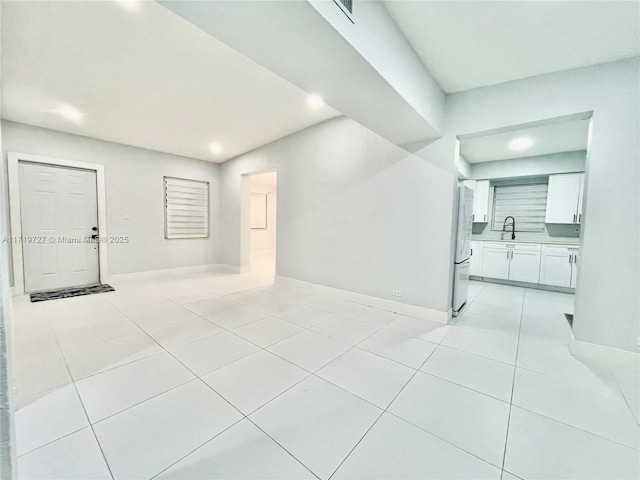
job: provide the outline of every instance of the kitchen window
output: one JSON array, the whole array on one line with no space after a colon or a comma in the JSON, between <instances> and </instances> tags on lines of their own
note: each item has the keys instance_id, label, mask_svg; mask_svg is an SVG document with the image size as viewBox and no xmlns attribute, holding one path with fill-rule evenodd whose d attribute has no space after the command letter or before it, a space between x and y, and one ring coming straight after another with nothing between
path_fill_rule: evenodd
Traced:
<instances>
[{"instance_id":1,"label":"kitchen window","mask_svg":"<svg viewBox=\"0 0 640 480\"><path fill-rule=\"evenodd\" d=\"M164 176L165 200L165 239L209 238L209 182L193 180Z\"/></svg>"},{"instance_id":2,"label":"kitchen window","mask_svg":"<svg viewBox=\"0 0 640 480\"><path fill-rule=\"evenodd\" d=\"M506 217L511 216L515 218L516 224L516 231L527 232L543 232L545 228L545 220L548 183L532 183L534 184L500 185L494 186L492 224L491 229L501 231Z\"/></svg>"}]
</instances>

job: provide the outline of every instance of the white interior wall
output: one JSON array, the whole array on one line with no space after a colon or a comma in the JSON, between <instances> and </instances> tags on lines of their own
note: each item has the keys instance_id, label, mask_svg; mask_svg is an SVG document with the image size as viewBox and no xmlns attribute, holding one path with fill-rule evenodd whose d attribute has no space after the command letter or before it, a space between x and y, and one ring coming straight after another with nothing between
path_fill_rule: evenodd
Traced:
<instances>
[{"instance_id":1,"label":"white interior wall","mask_svg":"<svg viewBox=\"0 0 640 480\"><path fill-rule=\"evenodd\" d=\"M471 179L497 179L515 177L533 176L577 172L584 172L586 167L586 151L575 151L530 157L497 161L470 164L469 174Z\"/></svg>"},{"instance_id":2,"label":"white interior wall","mask_svg":"<svg viewBox=\"0 0 640 480\"><path fill-rule=\"evenodd\" d=\"M107 225L109 236L129 236L129 244L107 244L109 274L122 274L219 263L220 239L218 234L219 210L218 196L219 188L219 166L212 163L44 129L6 121L2 121L4 171L6 175L7 152L17 152L105 165ZM210 223L211 231L210 239L165 240L164 235L164 190L163 179L164 175L210 181L211 205ZM8 220L8 208L4 208L4 218ZM131 220L124 220L125 215L131 216Z\"/></svg>"},{"instance_id":3,"label":"white interior wall","mask_svg":"<svg viewBox=\"0 0 640 480\"><path fill-rule=\"evenodd\" d=\"M267 194L267 229L251 229L251 254L275 252L276 246L276 219L277 197L277 189L275 186L258 184L251 182L251 193Z\"/></svg>"},{"instance_id":4,"label":"white interior wall","mask_svg":"<svg viewBox=\"0 0 640 480\"><path fill-rule=\"evenodd\" d=\"M222 261L232 265L249 266L241 246L241 198L243 194L242 176L248 173L272 169L278 172L277 275L447 312L449 291L453 189L455 177L455 138L437 141L415 154L410 154L350 119L341 116L279 140L221 165L221 194L223 246ZM391 297L394 289L403 291L402 297Z\"/></svg>"},{"instance_id":5,"label":"white interior wall","mask_svg":"<svg viewBox=\"0 0 640 480\"><path fill-rule=\"evenodd\" d=\"M584 211L580 241L581 263L578 275L574 328L574 335L578 340L638 352L640 306L637 298L640 287L640 161L640 112L640 58L636 58L545 75L447 96L446 133L456 135L467 134L584 112L593 111L585 188Z\"/></svg>"},{"instance_id":6,"label":"white interior wall","mask_svg":"<svg viewBox=\"0 0 640 480\"><path fill-rule=\"evenodd\" d=\"M353 15L353 23L335 3L322 0L310 0L310 3L358 52L417 112L433 126L436 131L440 130L443 114L445 94L392 18L383 2L379 1L358 2ZM412 140L417 141L434 136L430 134Z\"/></svg>"},{"instance_id":7,"label":"white interior wall","mask_svg":"<svg viewBox=\"0 0 640 480\"><path fill-rule=\"evenodd\" d=\"M8 243L0 241L0 478L7 479L16 478L16 463L13 392L12 345L13 332L9 266L11 255ZM8 210L8 195L5 181L6 173L4 169L0 169L0 238L6 238L10 234L8 226L8 217L2 213ZM3 141L3 132L0 130L0 151L2 151Z\"/></svg>"},{"instance_id":8,"label":"white interior wall","mask_svg":"<svg viewBox=\"0 0 640 480\"><path fill-rule=\"evenodd\" d=\"M459 154L458 157L457 167L458 177L461 179L467 179L471 178L471 165L463 155Z\"/></svg>"}]
</instances>

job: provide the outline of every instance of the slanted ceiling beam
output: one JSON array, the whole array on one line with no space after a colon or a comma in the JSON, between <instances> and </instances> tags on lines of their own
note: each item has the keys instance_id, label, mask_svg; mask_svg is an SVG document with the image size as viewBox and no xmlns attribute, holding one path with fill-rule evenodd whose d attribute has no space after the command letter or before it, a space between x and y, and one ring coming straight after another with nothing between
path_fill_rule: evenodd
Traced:
<instances>
[{"instance_id":1,"label":"slanted ceiling beam","mask_svg":"<svg viewBox=\"0 0 640 480\"><path fill-rule=\"evenodd\" d=\"M319 6L306 1L190 1L160 0L161 4L183 18L242 54L307 92L320 94L326 103L392 142L401 145L438 137L444 95L435 82L424 86L425 90L436 87L438 91L431 92L432 105L425 106L424 96L416 101L398 81L398 72L394 78L380 73L380 58L377 59L378 70L364 57L368 54L359 42L339 32L343 27L335 24L335 19L321 11L329 7L340 8L331 1Z\"/></svg>"}]
</instances>

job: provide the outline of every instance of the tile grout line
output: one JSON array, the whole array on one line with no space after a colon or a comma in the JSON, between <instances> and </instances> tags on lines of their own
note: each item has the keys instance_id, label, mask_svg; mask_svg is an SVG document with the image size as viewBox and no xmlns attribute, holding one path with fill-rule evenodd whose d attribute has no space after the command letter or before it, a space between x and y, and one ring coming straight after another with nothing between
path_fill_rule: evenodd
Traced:
<instances>
[{"instance_id":1,"label":"tile grout line","mask_svg":"<svg viewBox=\"0 0 640 480\"><path fill-rule=\"evenodd\" d=\"M584 429L575 425L570 424L535 411L516 405L512 405L519 409L544 418L551 421L571 428L572 429L580 431L599 438L608 442L614 443L618 445L635 451L640 453L640 448L635 448L620 442L593 432Z\"/></svg>"},{"instance_id":2,"label":"tile grout line","mask_svg":"<svg viewBox=\"0 0 640 480\"><path fill-rule=\"evenodd\" d=\"M103 448L92 424L85 406L70 369L67 360L66 356L62 350L59 341L57 333L54 330L54 336L64 359L65 365L72 380L73 387L79 401L81 405L87 420L97 444L99 448L103 459L111 477L113 480L115 478L114 475Z\"/></svg>"},{"instance_id":3,"label":"tile grout line","mask_svg":"<svg viewBox=\"0 0 640 480\"><path fill-rule=\"evenodd\" d=\"M212 437L207 440L202 444L198 446L175 461L168 466L164 468L157 473L153 474L148 480L154 479L171 468L182 460L189 456L215 439L247 418L243 416L243 417L234 422L230 425Z\"/></svg>"},{"instance_id":4,"label":"tile grout line","mask_svg":"<svg viewBox=\"0 0 640 480\"><path fill-rule=\"evenodd\" d=\"M132 319L129 314L125 313L120 307L112 302L108 299L106 299L108 302L110 304L125 317L129 320L136 325L141 332L150 337L152 341L159 345L159 347L171 356L178 362L182 365L191 373L196 377L181 384L173 387L149 398L130 406L125 409L115 413L96 422L96 424L119 413L123 412L146 401L161 395L192 381L196 379L199 379L213 391L222 398L228 403L235 409L239 411L243 418L246 418L253 423L253 421L247 417L249 415L245 415L241 412L230 402L223 396L216 391L209 385L198 375L190 369L179 360L170 352L149 335L149 334ZM312 376L314 376L333 385L349 394L354 396L359 399L361 398L345 389L326 380L314 374L321 369L341 356L357 347L357 345L363 342L380 331L387 327L391 322L388 323L388 324L381 327L376 330L356 344L355 345L351 345L349 349L344 352L337 357L331 360L324 364L316 370L312 372L307 371L309 374L298 382L290 387L286 390L264 404L259 407L249 414L250 415L261 408L265 406L276 398L292 388L299 383L307 379ZM347 343L339 340L319 332L312 330L312 328L323 323L330 320L342 315L347 312L343 312L342 314L333 312L328 312L334 315L325 320L311 327L311 328L307 327L302 327L299 325L292 322L287 322L304 329L303 331L281 340L282 341L302 333L306 330L318 334L335 341L338 341L347 345L350 345ZM140 359L134 360L125 364L119 365L115 367L95 373L86 377L83 377L83 379L108 371L143 360L152 356L156 354L152 354L147 356ZM234 333L232 331L227 329L223 327L195 312L193 312L195 315L216 325L225 331L230 333ZM265 432L264 433L270 438L294 458L306 468L309 469L303 463L294 456L274 439ZM84 410L84 405L77 389L77 386L75 385L76 381L71 374L70 370L69 372L70 376L75 389L78 396L82 404ZM307 370L303 368L295 364L284 358L280 357L272 352L268 352L295 366L303 370ZM269 347L262 347L248 340L241 337L236 334L235 335L250 343L252 343L262 350L265 350ZM88 417L85 408L85 414L95 436L95 432L93 429L93 425L94 425ZM168 307L164 307L160 309L154 309L150 311L165 309L163 308L171 308L175 306L180 306L186 308L182 305L172 302L177 304ZM249 356L242 357L242 358L223 366L218 368L224 368L224 367ZM96 344L102 343L106 343L110 341L125 337L117 337L119 338L109 340L105 342L99 342ZM300 308L300 307L309 305L309 303L304 303L299 306L294 308ZM58 347L64 358L64 354L58 342ZM202 375L206 375L215 371L219 369L215 369ZM363 321L363 323L368 323L369 325L378 326L362 320L358 321ZM110 467L105 456L105 461L110 471ZM366 400L362 399L363 400L378 408L377 406L372 404ZM374 307L370 307L366 305L362 304L363 306L371 308L376 308ZM260 319L253 322L248 323L253 323L264 319ZM220 298L222 297L212 294L216 297ZM354 319L351 317L347 317L357 321L358 319ZM380 357L391 361L390 359L386 359L386 357ZM320 310L327 311L320 308L317 309ZM201 444L196 450L202 446ZM394 312L387 312L390 313L396 313ZM210 440L204 443L208 443L211 439ZM272 298L278 298L277 296ZM202 338L208 338L207 336ZM433 343L432 341L427 343ZM362 305L360 304L354 304L357 305ZM277 319L278 317L273 316ZM238 328L241 326L236 327L234 328ZM407 337L410 338L415 338L413 337ZM314 473L309 470L312 474ZM245 306L244 304L240 306ZM316 308L315 306L311 308ZM261 313L266 313L265 311ZM268 316L264 318L269 318ZM174 323L179 323L178 321ZM194 343L193 341L189 343ZM91 345L96 345L95 343ZM367 353L372 353L371 351ZM257 429L259 427L256 425ZM57 336L56 339L58 341ZM430 355L433 353L432 351ZM161 294L158 295L162 296ZM381 310L386 311L387 310ZM274 343L280 343L276 342ZM65 360L66 363L66 357ZM68 364L67 367L68 370ZM96 438L97 441L97 435ZM104 452L103 455L104 458ZM156 292L151 292L154 293ZM282 320L285 321L287 320ZM55 330L54 333L55 335ZM258 352L253 352L256 353ZM396 362L399 363L401 362ZM408 367L411 368L413 367ZM80 380L82 379L77 379ZM67 385L69 384L64 384ZM82 427L85 428L87 427ZM76 432L71 432L74 433ZM48 442L51 443L53 442Z\"/></svg>"},{"instance_id":5,"label":"tile grout line","mask_svg":"<svg viewBox=\"0 0 640 480\"><path fill-rule=\"evenodd\" d=\"M259 428L252 420L248 418L248 415L246 415L241 411L226 398L218 392L210 385L205 381L199 375L194 372L187 366L161 345L154 339L145 331L144 333L148 336L170 355L178 362L191 372L192 374L212 391L221 398L242 415L242 418L226 429L224 431L228 430L230 428L234 425L245 419L249 420L253 424L258 428ZM170 468L174 465L180 461L193 453L215 438L223 432L219 432L219 433L196 448L184 456L177 460L160 472L159 472L152 477L153 478ZM313 475L317 477L308 467L281 445L274 439L269 435L261 429L260 430L262 431L273 441L277 444L292 457L302 465L306 469L310 471ZM250 413L252 414L272 401L279 396L280 396L283 392L267 402L252 412ZM314 374L310 372L310 374L302 379L294 385L290 387L286 391L290 390L294 386L308 378ZM245 358L253 354L249 354L235 361L218 368L223 368ZM266 351L266 348L261 347L256 344L255 345L261 349L252 353L256 353L259 351ZM228 332L233 334L234 333L229 330L224 329L225 328L219 325L217 325L221 328ZM215 369L202 375L207 375L219 369ZM282 359L299 368L301 368L285 359ZM247 341L249 340L244 339L238 335L234 334L243 340ZM297 335L304 332L299 332L293 336ZM128 318L129 318L126 313L122 312ZM201 317L208 321L211 321L203 317ZM131 406L127 408L132 408ZM213 321L212 323L216 324ZM139 403L145 403L144 402ZM269 317L264 317L267 318ZM209 337L204 337L207 338ZM290 338L292 337L287 337ZM273 352L268 352L271 353ZM176 388L178 387L173 387ZM167 392L162 392L165 393Z\"/></svg>"},{"instance_id":6,"label":"tile grout line","mask_svg":"<svg viewBox=\"0 0 640 480\"><path fill-rule=\"evenodd\" d=\"M386 413L402 421L411 425L465 453L476 458L481 461L495 468L500 468L483 458L471 452L470 452L446 439L441 437L434 433L401 417L394 413L388 410L391 406L413 379L417 375L420 373L430 375L420 369L428 362L428 361L438 348L429 354L429 355L415 371L413 375L394 397L376 420L349 452L329 478L332 478L347 459L368 433L384 414ZM362 398L337 385L337 387L354 396ZM363 400L378 408L381 408L376 405L372 404L363 398ZM467 387L461 386L467 389L472 390ZM450 383L454 383L447 380L444 380ZM439 343L438 347L442 345Z\"/></svg>"},{"instance_id":7,"label":"tile grout line","mask_svg":"<svg viewBox=\"0 0 640 480\"><path fill-rule=\"evenodd\" d=\"M402 392L418 373L419 369L416 370L402 388L398 392L384 409L380 409L382 410L380 414L373 423L350 450L344 458L334 470L330 476L329 475L329 480L333 478L333 477L344 463L358 446L375 425L376 425L382 416L386 413L388 409ZM419 368L421 368L433 354L437 348L437 346L421 364ZM353 395L353 393L349 392Z\"/></svg>"},{"instance_id":8,"label":"tile grout line","mask_svg":"<svg viewBox=\"0 0 640 480\"><path fill-rule=\"evenodd\" d=\"M524 315L525 301L526 291L523 291L519 326L516 349L516 353L514 361L514 368L512 380L511 394L509 404L509 411L507 419L506 431L504 443L503 455L501 467L501 480L503 476L507 450L511 417L513 406L513 399L515 387L515 381L517 370L517 363L520 344L520 338L522 327L522 323Z\"/></svg>"},{"instance_id":9,"label":"tile grout line","mask_svg":"<svg viewBox=\"0 0 640 480\"><path fill-rule=\"evenodd\" d=\"M248 417L254 413L256 411L262 408L281 395L292 388L296 385L312 376L314 376L323 380L341 389L347 393L356 397L357 398L361 399L362 398L345 389L339 386L334 384L331 382L320 377L317 376L316 373L330 363L334 361L338 358L355 348L366 351L366 350L363 349L358 347L363 342L370 337L381 331L385 329L389 324L379 328L367 337L356 344L351 346L350 348L325 364L313 372L306 376L298 382L290 387L286 390L277 396L267 402L263 405L259 407L252 412L247 415L242 414L242 412L240 412L243 417L243 418L239 420L235 423L215 436L214 437L195 449L194 451L200 448L204 445L208 443L222 433L238 423L243 419L246 418L270 438L282 448L306 468L309 469L304 464L289 452L276 441L265 432L257 425L250 419ZM199 317L203 318L208 321L218 326L225 331L226 331L235 335L244 340L257 346L260 350L259 350L253 353L256 353L261 350L266 350L270 353L281 358L285 361L300 368L298 365L294 364L288 360L281 357L280 357L272 352L270 352L267 350L271 345L264 347L259 346L239 335L234 333L232 330L226 329L226 328L216 324L210 320L205 318L198 314L194 312L193 313ZM166 348L161 345L151 337L151 338L155 343L159 344L160 348L166 352L193 374L195 375L195 378L199 379L204 383L212 390L221 397L225 400L234 408L236 407L227 400L221 395L217 392L203 380L202 381L202 377L196 374L179 360L170 353ZM413 368L415 371L409 380L398 393L387 407L387 408L394 402L397 397L417 374L424 365L429 358L433 355L433 354L439 345L440 346L441 342L439 342L434 349L430 354L425 361L422 362L421 366L416 369L413 367L408 366L406 367ZM386 411L387 413L387 409L384 409L382 413L380 415L367 431L360 439L340 464L336 470L332 475L333 476L336 472L357 446L364 438L371 429L377 422ZM329 335L325 335L321 332L319 332L312 330L313 327L310 328L306 327L300 327L304 329L303 331L299 332L298 333L274 343L275 344L285 340L305 331L310 331L314 333L322 335L333 340L340 341L339 339L335 339L332 337L327 336ZM143 329L133 320L126 314L116 306L114 305L117 309L121 311L125 316L140 328L142 332L144 332L147 336L151 336ZM391 359L384 357L373 352L368 352L367 350L367 352L398 364L403 365L401 362L397 362ZM336 317L341 315L343 314L334 314L333 316L322 322L316 325L316 326L335 318ZM411 422L408 422L400 417L398 417L392 413L388 412L389 414L401 419L401 420L413 425ZM430 434L430 435L434 435L434 434L416 425L416 427ZM518 345L519 343L520 331L522 327L522 321L521 319L518 337ZM515 368L514 370L514 380L512 383L512 398L513 396L513 388L515 380ZM241 304L239 304L240 306L245 307L252 308L247 305ZM233 363L235 363L235 361L221 367L219 368L223 368ZM210 372L208 372L202 375L206 375L214 371L218 370L219 369L215 369ZM247 356L240 358L242 359L235 360L238 361L248 357L250 355L245 355ZM450 444L457 448L464 451L464 450L457 446L453 444ZM310 305L308 302L301 305L300 306ZM74 380L72 375L72 381L74 384L74 388L76 380ZM249 322L249 324L252 323L265 319L260 319L253 322ZM179 304L175 302L173 302L180 306L184 308L187 308ZM416 337L412 337L408 336L408 338L416 338L419 340L422 340ZM79 393L76 387L76 392L79 397ZM214 294L214 296L221 298L222 298L222 296L218 296ZM163 392L155 396L161 395L163 393L167 393L165 392L167 391ZM125 365L121 365L113 368L117 368ZM193 380L194 379L192 379L188 381L183 383L183 384ZM248 291L254 290L258 290L256 289L249 289ZM506 441L505 443L505 454L506 452ZM189 455L194 452L192 452L186 455L185 456L185 457ZM180 385L171 388L178 388ZM234 328L239 328L244 325L240 325L242 326L240 326ZM134 362L138 360L136 360L128 363L132 363ZM301 325L293 324L298 326L299 328L300 326ZM503 458L503 466L504 464L504 456ZM279 317L272 316L272 317L277 318ZM142 402L138 402L142 404L145 400ZM203 337L203 339L205 338L209 338L207 337ZM303 367L302 370L306 370ZM133 406L129 407L127 408L132 408ZM91 426L92 426L91 422L89 421ZM439 439L440 437L435 436ZM366 401L367 400L363 399L362 400ZM94 437L95 435L95 430L94 432ZM241 292L237 292L237 293L241 293L242 291ZM369 307L372 308L376 308L374 307ZM83 401L80 398L81 402ZM272 298L276 298L278 297L274 297ZM316 308L318 307L314 307L312 308ZM268 318L270 317L266 317L264 318ZM355 319L353 320L357 320L359 319ZM345 343L347 342L343 342L341 343ZM434 342L430 342L428 343L432 343ZM58 346L60 348L59 343ZM467 352L465 353L469 353L471 352ZM145 357L143 358L147 358L149 357ZM66 363L66 359L65 357L65 361ZM67 364L67 368L68 370L68 366ZM103 372L99 372L97 373L101 373ZM456 382L452 382L450 383L454 383ZM86 415L86 411L85 409L85 413ZM312 474L311 470L309 470ZM378 408L380 407L375 406ZM156 476L159 475L158 473ZM231 301L233 300L228 300ZM524 309L524 304L523 307ZM262 312L265 313L267 312ZM330 312L333 313L335 312ZM287 320L282 320L285 321ZM175 322L178 323L180 322ZM364 322L367 323L369 322ZM56 339L57 341L57 336ZM192 343L194 342L189 342ZM517 352L516 355L517 357ZM469 387L464 387L467 388ZM483 392L478 392L481 393ZM153 398L155 397L150 397ZM83 407L84 409L84 404ZM122 412L117 412L120 413ZM88 414L87 417L88 419ZM82 427L85 428L87 427ZM451 442L446 442L449 443ZM104 452L103 455L104 457ZM476 457L479 458L481 457ZM105 460L106 462L106 457ZM182 459L178 460L179 461ZM107 465L108 467L108 462ZM176 463L172 464L173 465ZM171 467L166 467L169 468Z\"/></svg>"},{"instance_id":10,"label":"tile grout line","mask_svg":"<svg viewBox=\"0 0 640 480\"><path fill-rule=\"evenodd\" d=\"M305 468L317 478L319 478L316 474L305 465L301 460L296 457L288 450L275 439L260 427L249 417L259 410L266 406L302 382L313 376L334 386L353 396L366 402L372 405L376 408L380 408L377 406L372 404L366 400L362 399L356 395L341 387L332 383L327 380L314 374L327 365L343 355L357 347L357 345L351 345L349 349L332 359L327 362L314 371L312 372L300 366L293 363L287 359L267 350L268 347L264 348L260 347L262 350L266 351L271 354L305 371L309 374L274 397L245 416L246 419L248 420L264 433L267 436L278 445ZM326 336L319 332L316 332L306 327L301 327L308 331L324 336L333 340L338 341L338 340L331 337ZM359 342L360 343L364 342L367 339L377 333L385 327L381 327L381 328L372 333L364 339ZM251 355L251 354L244 357L219 368L223 368L231 364L241 360ZM280 341L284 341L295 336L305 332L299 332L287 338ZM210 388L219 395L224 398L224 397L209 385L201 379ZM328 321L342 314L337 314L324 321ZM320 322L318 325L325 322ZM274 345L280 342L275 342ZM385 412L383 411L380 416ZM211 373L210 371L206 374ZM340 343L345 343L344 341ZM218 370L217 369L211 372ZM199 447L198 448L202 447L202 445Z\"/></svg>"},{"instance_id":11,"label":"tile grout line","mask_svg":"<svg viewBox=\"0 0 640 480\"><path fill-rule=\"evenodd\" d=\"M614 372L611 365L607 363L607 369L611 374L613 378L618 390L625 402L633 417L638 425L640 426L640 418L636 417L636 415L631 406L631 401L633 401L626 396L619 381Z\"/></svg>"}]
</instances>

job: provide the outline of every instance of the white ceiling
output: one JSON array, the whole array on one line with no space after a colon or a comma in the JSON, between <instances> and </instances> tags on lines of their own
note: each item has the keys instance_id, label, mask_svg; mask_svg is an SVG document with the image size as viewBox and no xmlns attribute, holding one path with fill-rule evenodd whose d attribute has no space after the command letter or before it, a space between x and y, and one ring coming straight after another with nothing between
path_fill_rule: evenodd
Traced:
<instances>
[{"instance_id":1,"label":"white ceiling","mask_svg":"<svg viewBox=\"0 0 640 480\"><path fill-rule=\"evenodd\" d=\"M564 152L586 150L588 142L589 119L564 122L524 128L510 131L461 139L460 144L460 154L470 163L478 163L543 155ZM530 138L533 142L532 147L519 151L514 151L508 146L512 141L519 138Z\"/></svg>"},{"instance_id":2,"label":"white ceiling","mask_svg":"<svg viewBox=\"0 0 640 480\"><path fill-rule=\"evenodd\" d=\"M385 0L386 6L402 31L446 93L451 93L557 71L597 64L640 55L640 2L634 1L421 1Z\"/></svg>"},{"instance_id":3,"label":"white ceiling","mask_svg":"<svg viewBox=\"0 0 640 480\"><path fill-rule=\"evenodd\" d=\"M220 162L339 114L327 105L313 111L307 104L307 93L241 55L155 2L2 2L2 115L5 119L42 127L215 162ZM72 105L86 115L76 124L50 111L60 103ZM214 141L223 145L223 153L215 156L209 148Z\"/></svg>"}]
</instances>

